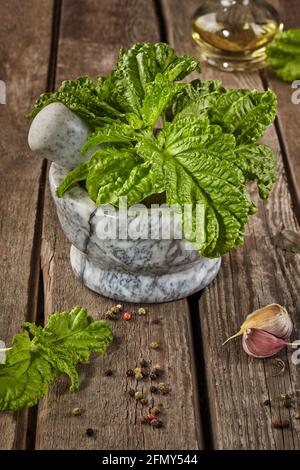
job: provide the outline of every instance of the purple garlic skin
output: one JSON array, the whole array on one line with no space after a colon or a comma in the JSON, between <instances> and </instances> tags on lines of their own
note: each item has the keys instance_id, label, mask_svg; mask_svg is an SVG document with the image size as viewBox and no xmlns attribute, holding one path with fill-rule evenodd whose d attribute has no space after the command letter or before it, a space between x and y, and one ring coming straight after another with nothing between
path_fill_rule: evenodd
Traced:
<instances>
[{"instance_id":1,"label":"purple garlic skin","mask_svg":"<svg viewBox=\"0 0 300 470\"><path fill-rule=\"evenodd\" d=\"M270 357L276 354L288 345L286 341L271 334L266 331L253 328L254 329L250 329L243 333L242 343L244 351L249 355L253 357L260 358L265 358Z\"/></svg>"},{"instance_id":2,"label":"purple garlic skin","mask_svg":"<svg viewBox=\"0 0 300 470\"><path fill-rule=\"evenodd\" d=\"M82 154L80 150L86 142L91 132L87 123L67 108L64 104L58 102L52 103L44 107L35 117L32 122L29 130L28 139L29 147L35 152L43 158L57 163L62 166L70 169L75 167L80 163L88 160L91 155L92 151Z\"/></svg>"}]
</instances>

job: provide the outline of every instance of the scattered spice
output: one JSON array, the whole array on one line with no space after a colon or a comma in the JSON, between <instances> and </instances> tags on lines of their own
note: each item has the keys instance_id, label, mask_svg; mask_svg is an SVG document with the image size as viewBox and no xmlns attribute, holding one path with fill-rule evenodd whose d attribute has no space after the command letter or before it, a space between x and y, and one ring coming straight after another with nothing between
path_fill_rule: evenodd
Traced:
<instances>
[{"instance_id":1,"label":"scattered spice","mask_svg":"<svg viewBox=\"0 0 300 470\"><path fill-rule=\"evenodd\" d=\"M144 359L143 358L140 362L140 366L143 368L148 368L148 366L149 366L147 361Z\"/></svg>"},{"instance_id":2,"label":"scattered spice","mask_svg":"<svg viewBox=\"0 0 300 470\"><path fill-rule=\"evenodd\" d=\"M128 321L130 321L132 318L132 316L130 312L129 311L125 311L127 312L124 312L123 316L123 320Z\"/></svg>"},{"instance_id":3,"label":"scattered spice","mask_svg":"<svg viewBox=\"0 0 300 470\"><path fill-rule=\"evenodd\" d=\"M130 389L129 392L128 392L131 397L135 397L135 393L136 393L134 389Z\"/></svg>"},{"instance_id":4,"label":"scattered spice","mask_svg":"<svg viewBox=\"0 0 300 470\"><path fill-rule=\"evenodd\" d=\"M142 316L146 315L146 310L143 308L139 308L138 311L138 315L141 316Z\"/></svg>"},{"instance_id":5,"label":"scattered spice","mask_svg":"<svg viewBox=\"0 0 300 470\"><path fill-rule=\"evenodd\" d=\"M142 368L141 371L143 377L145 378L149 376L149 370L145 368Z\"/></svg>"},{"instance_id":6,"label":"scattered spice","mask_svg":"<svg viewBox=\"0 0 300 470\"><path fill-rule=\"evenodd\" d=\"M156 415L154 415L154 414L150 412L149 414L148 412L147 418L150 423L152 423L150 422L156 419Z\"/></svg>"},{"instance_id":7,"label":"scattered spice","mask_svg":"<svg viewBox=\"0 0 300 470\"><path fill-rule=\"evenodd\" d=\"M142 398L141 400L140 398L140 403L142 406L146 406L148 403L148 401L146 399Z\"/></svg>"},{"instance_id":8,"label":"scattered spice","mask_svg":"<svg viewBox=\"0 0 300 470\"><path fill-rule=\"evenodd\" d=\"M165 395L169 394L170 390L168 386L164 383L162 382L158 384L158 390L164 395Z\"/></svg>"},{"instance_id":9,"label":"scattered spice","mask_svg":"<svg viewBox=\"0 0 300 470\"><path fill-rule=\"evenodd\" d=\"M152 371L151 370L150 375L151 380L157 380L158 376L158 373L156 371Z\"/></svg>"},{"instance_id":10,"label":"scattered spice","mask_svg":"<svg viewBox=\"0 0 300 470\"><path fill-rule=\"evenodd\" d=\"M132 369L128 369L126 373L126 376L129 377L133 377L135 375L133 370Z\"/></svg>"},{"instance_id":11,"label":"scattered spice","mask_svg":"<svg viewBox=\"0 0 300 470\"><path fill-rule=\"evenodd\" d=\"M160 371L161 369L161 368L160 364L155 364L153 367L154 370L156 371Z\"/></svg>"},{"instance_id":12,"label":"scattered spice","mask_svg":"<svg viewBox=\"0 0 300 470\"><path fill-rule=\"evenodd\" d=\"M272 424L273 428L278 429L286 429L290 427L290 422L287 420L282 419L284 420L277 419L279 420L274 419L272 422Z\"/></svg>"},{"instance_id":13,"label":"scattered spice","mask_svg":"<svg viewBox=\"0 0 300 470\"><path fill-rule=\"evenodd\" d=\"M123 305L119 304L117 306L116 304L116 308L120 311L123 310Z\"/></svg>"},{"instance_id":14,"label":"scattered spice","mask_svg":"<svg viewBox=\"0 0 300 470\"><path fill-rule=\"evenodd\" d=\"M134 369L134 373L136 381L137 380L142 380L143 378L143 376L142 371L140 367L138 367Z\"/></svg>"},{"instance_id":15,"label":"scattered spice","mask_svg":"<svg viewBox=\"0 0 300 470\"><path fill-rule=\"evenodd\" d=\"M107 369L104 374L105 374L105 376L109 377L113 376L113 371L111 369Z\"/></svg>"},{"instance_id":16,"label":"scattered spice","mask_svg":"<svg viewBox=\"0 0 300 470\"><path fill-rule=\"evenodd\" d=\"M78 416L82 415L82 409L78 407L75 407L72 411L72 415L74 416Z\"/></svg>"},{"instance_id":17,"label":"scattered spice","mask_svg":"<svg viewBox=\"0 0 300 470\"><path fill-rule=\"evenodd\" d=\"M150 388L150 392L154 394L158 393L158 388L157 387L152 385Z\"/></svg>"},{"instance_id":18,"label":"scattered spice","mask_svg":"<svg viewBox=\"0 0 300 470\"><path fill-rule=\"evenodd\" d=\"M161 428L163 425L162 421L158 419L152 419L154 420L150 421L151 426L155 427L156 428Z\"/></svg>"},{"instance_id":19,"label":"scattered spice","mask_svg":"<svg viewBox=\"0 0 300 470\"><path fill-rule=\"evenodd\" d=\"M123 306L120 304L117 305L112 307L105 313L105 318L107 319L116 320L119 318L119 314L122 310Z\"/></svg>"},{"instance_id":20,"label":"scattered spice","mask_svg":"<svg viewBox=\"0 0 300 470\"><path fill-rule=\"evenodd\" d=\"M137 401L141 400L143 397L143 395L141 391L136 391L134 396Z\"/></svg>"},{"instance_id":21,"label":"scattered spice","mask_svg":"<svg viewBox=\"0 0 300 470\"><path fill-rule=\"evenodd\" d=\"M150 345L149 345L151 349L158 349L159 347L158 343L155 341L150 342Z\"/></svg>"},{"instance_id":22,"label":"scattered spice","mask_svg":"<svg viewBox=\"0 0 300 470\"><path fill-rule=\"evenodd\" d=\"M87 428L86 431L86 435L89 437L93 437L95 435L95 431L91 428Z\"/></svg>"},{"instance_id":23,"label":"scattered spice","mask_svg":"<svg viewBox=\"0 0 300 470\"><path fill-rule=\"evenodd\" d=\"M156 415L160 414L161 411L159 407L156 406L152 408L151 413L152 413Z\"/></svg>"},{"instance_id":24,"label":"scattered spice","mask_svg":"<svg viewBox=\"0 0 300 470\"><path fill-rule=\"evenodd\" d=\"M148 424L148 421L146 417L145 416L141 416L140 419L141 424Z\"/></svg>"},{"instance_id":25,"label":"scattered spice","mask_svg":"<svg viewBox=\"0 0 300 470\"><path fill-rule=\"evenodd\" d=\"M294 410L293 415L294 418L296 419L300 419L300 410L296 409L298 410Z\"/></svg>"}]
</instances>

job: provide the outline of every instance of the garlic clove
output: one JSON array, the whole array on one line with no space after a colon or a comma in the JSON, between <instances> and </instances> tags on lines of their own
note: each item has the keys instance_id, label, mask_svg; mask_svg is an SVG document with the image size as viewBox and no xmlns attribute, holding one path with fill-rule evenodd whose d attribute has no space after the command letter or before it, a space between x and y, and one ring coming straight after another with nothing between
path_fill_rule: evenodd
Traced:
<instances>
[{"instance_id":1,"label":"garlic clove","mask_svg":"<svg viewBox=\"0 0 300 470\"><path fill-rule=\"evenodd\" d=\"M292 332L293 328L293 324L289 315L286 309L278 304L273 303L255 311L253 313L249 314L237 333L226 340L224 344L230 340L241 335L246 331L250 329L254 328L258 330L263 330L283 339L288 339Z\"/></svg>"},{"instance_id":2,"label":"garlic clove","mask_svg":"<svg viewBox=\"0 0 300 470\"><path fill-rule=\"evenodd\" d=\"M270 333L263 330L253 328L246 330L243 334L242 344L245 352L249 355L253 357L260 358L265 358L270 357L276 354L285 347L290 344L283 339L277 337Z\"/></svg>"}]
</instances>

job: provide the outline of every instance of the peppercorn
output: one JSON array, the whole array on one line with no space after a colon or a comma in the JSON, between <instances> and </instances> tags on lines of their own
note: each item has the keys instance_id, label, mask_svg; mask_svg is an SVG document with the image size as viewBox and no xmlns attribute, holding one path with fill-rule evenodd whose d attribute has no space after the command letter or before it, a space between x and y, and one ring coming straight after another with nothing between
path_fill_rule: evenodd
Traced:
<instances>
[{"instance_id":1,"label":"peppercorn","mask_svg":"<svg viewBox=\"0 0 300 470\"><path fill-rule=\"evenodd\" d=\"M151 370L150 375L151 380L156 380L158 377L158 375L156 371L152 371Z\"/></svg>"},{"instance_id":2,"label":"peppercorn","mask_svg":"<svg viewBox=\"0 0 300 470\"><path fill-rule=\"evenodd\" d=\"M154 370L158 372L159 370L160 372L161 368L160 364L155 364L153 367Z\"/></svg>"},{"instance_id":3,"label":"peppercorn","mask_svg":"<svg viewBox=\"0 0 300 470\"><path fill-rule=\"evenodd\" d=\"M111 310L107 310L109 311L105 312L105 318L110 319L112 319L114 315L112 311Z\"/></svg>"},{"instance_id":4,"label":"peppercorn","mask_svg":"<svg viewBox=\"0 0 300 470\"><path fill-rule=\"evenodd\" d=\"M134 375L134 371L132 369L128 369L126 373L127 377L133 377Z\"/></svg>"},{"instance_id":5,"label":"peppercorn","mask_svg":"<svg viewBox=\"0 0 300 470\"><path fill-rule=\"evenodd\" d=\"M125 321L130 321L132 317L131 313L127 311L125 313L124 311L123 318Z\"/></svg>"},{"instance_id":6,"label":"peppercorn","mask_svg":"<svg viewBox=\"0 0 300 470\"><path fill-rule=\"evenodd\" d=\"M123 308L123 305L119 304L117 304L116 307L120 312Z\"/></svg>"},{"instance_id":7,"label":"peppercorn","mask_svg":"<svg viewBox=\"0 0 300 470\"><path fill-rule=\"evenodd\" d=\"M143 368L148 368L148 362L144 359L143 358L140 362L140 366Z\"/></svg>"},{"instance_id":8,"label":"peppercorn","mask_svg":"<svg viewBox=\"0 0 300 470\"><path fill-rule=\"evenodd\" d=\"M140 403L142 406L146 406L148 403L148 401L147 400L142 398L141 400L140 398Z\"/></svg>"},{"instance_id":9,"label":"peppercorn","mask_svg":"<svg viewBox=\"0 0 300 470\"><path fill-rule=\"evenodd\" d=\"M136 391L134 397L135 395L135 399L138 401L142 399L143 397L143 395L141 391Z\"/></svg>"},{"instance_id":10,"label":"peppercorn","mask_svg":"<svg viewBox=\"0 0 300 470\"><path fill-rule=\"evenodd\" d=\"M160 414L161 411L159 407L155 406L157 407L153 407L151 410L151 414L152 413L156 415Z\"/></svg>"},{"instance_id":11,"label":"peppercorn","mask_svg":"<svg viewBox=\"0 0 300 470\"><path fill-rule=\"evenodd\" d=\"M146 417L142 416L141 415L140 420L141 424L148 424L148 421Z\"/></svg>"},{"instance_id":12,"label":"peppercorn","mask_svg":"<svg viewBox=\"0 0 300 470\"><path fill-rule=\"evenodd\" d=\"M272 423L273 428L278 429L285 429L290 427L290 424L288 420L273 420Z\"/></svg>"},{"instance_id":13,"label":"peppercorn","mask_svg":"<svg viewBox=\"0 0 300 470\"><path fill-rule=\"evenodd\" d=\"M74 408L72 411L72 415L75 416L80 416L82 413L82 409L78 407Z\"/></svg>"},{"instance_id":14,"label":"peppercorn","mask_svg":"<svg viewBox=\"0 0 300 470\"><path fill-rule=\"evenodd\" d=\"M293 417L296 419L300 419L300 410L295 410L293 413Z\"/></svg>"},{"instance_id":15,"label":"peppercorn","mask_svg":"<svg viewBox=\"0 0 300 470\"><path fill-rule=\"evenodd\" d=\"M142 316L146 315L146 310L143 308L139 308L138 311L138 315Z\"/></svg>"},{"instance_id":16,"label":"peppercorn","mask_svg":"<svg viewBox=\"0 0 300 470\"><path fill-rule=\"evenodd\" d=\"M138 367L134 369L134 373L136 381L137 380L141 380L143 379L143 375L141 370L142 369Z\"/></svg>"},{"instance_id":17,"label":"peppercorn","mask_svg":"<svg viewBox=\"0 0 300 470\"><path fill-rule=\"evenodd\" d=\"M151 426L152 426L156 428L161 428L163 425L162 421L158 419L154 419L150 422Z\"/></svg>"},{"instance_id":18,"label":"peppercorn","mask_svg":"<svg viewBox=\"0 0 300 470\"><path fill-rule=\"evenodd\" d=\"M86 431L86 435L89 437L93 437L95 433L95 431L91 428L87 428Z\"/></svg>"},{"instance_id":19,"label":"peppercorn","mask_svg":"<svg viewBox=\"0 0 300 470\"><path fill-rule=\"evenodd\" d=\"M141 371L141 373L144 378L149 376L149 370L145 368L142 368Z\"/></svg>"},{"instance_id":20,"label":"peppercorn","mask_svg":"<svg viewBox=\"0 0 300 470\"><path fill-rule=\"evenodd\" d=\"M129 392L128 392L131 397L135 397L135 390L134 389L130 389Z\"/></svg>"},{"instance_id":21,"label":"peppercorn","mask_svg":"<svg viewBox=\"0 0 300 470\"><path fill-rule=\"evenodd\" d=\"M109 377L113 375L113 371L110 369L109 369L105 371L105 376Z\"/></svg>"},{"instance_id":22,"label":"peppercorn","mask_svg":"<svg viewBox=\"0 0 300 470\"><path fill-rule=\"evenodd\" d=\"M151 349L158 349L159 347L158 343L155 341L150 342L150 345L149 345Z\"/></svg>"},{"instance_id":23,"label":"peppercorn","mask_svg":"<svg viewBox=\"0 0 300 470\"><path fill-rule=\"evenodd\" d=\"M159 383L158 386L159 391L164 395L166 395L170 393L170 388L164 383Z\"/></svg>"},{"instance_id":24,"label":"peppercorn","mask_svg":"<svg viewBox=\"0 0 300 470\"><path fill-rule=\"evenodd\" d=\"M150 392L154 394L158 393L158 388L155 386L151 386L150 388Z\"/></svg>"},{"instance_id":25,"label":"peppercorn","mask_svg":"<svg viewBox=\"0 0 300 470\"><path fill-rule=\"evenodd\" d=\"M150 423L152 423L150 422L156 419L156 416L152 413L148 413L147 418Z\"/></svg>"}]
</instances>

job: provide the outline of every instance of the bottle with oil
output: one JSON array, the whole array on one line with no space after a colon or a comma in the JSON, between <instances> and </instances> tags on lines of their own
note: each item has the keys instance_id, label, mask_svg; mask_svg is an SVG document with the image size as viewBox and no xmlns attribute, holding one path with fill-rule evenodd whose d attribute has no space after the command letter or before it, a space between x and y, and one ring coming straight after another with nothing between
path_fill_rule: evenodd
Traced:
<instances>
[{"instance_id":1,"label":"bottle with oil","mask_svg":"<svg viewBox=\"0 0 300 470\"><path fill-rule=\"evenodd\" d=\"M265 50L268 43L274 38L275 34L283 29L283 25L280 21L277 11L268 3L264 0L203 0L192 19L192 34L195 41L200 47L201 58L210 64L227 71L234 71L255 70L264 67L266 55Z\"/></svg>"}]
</instances>

